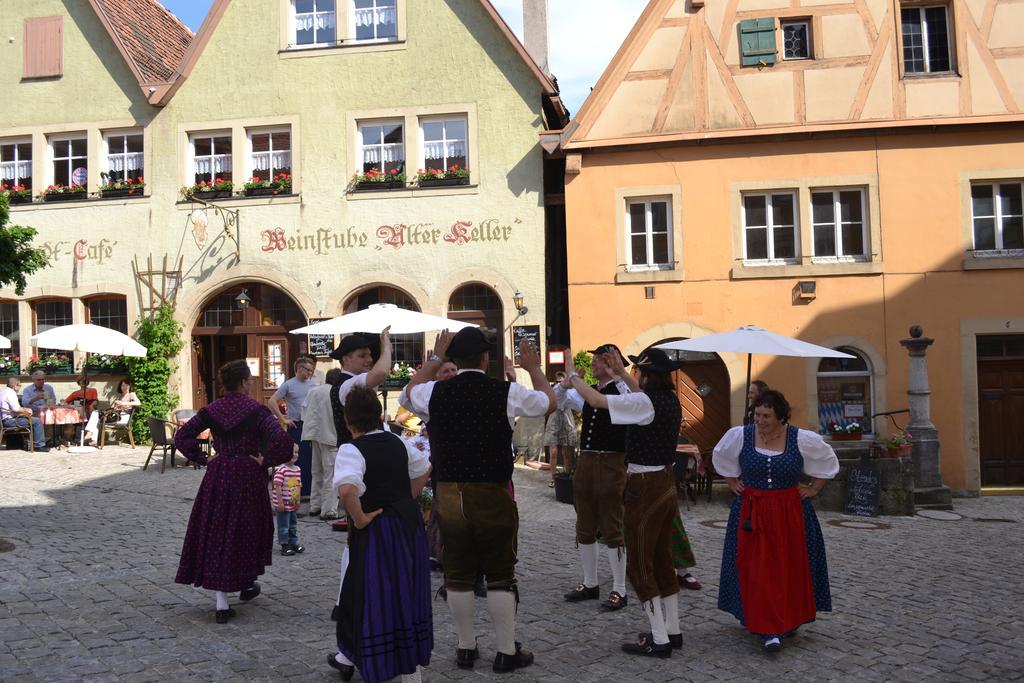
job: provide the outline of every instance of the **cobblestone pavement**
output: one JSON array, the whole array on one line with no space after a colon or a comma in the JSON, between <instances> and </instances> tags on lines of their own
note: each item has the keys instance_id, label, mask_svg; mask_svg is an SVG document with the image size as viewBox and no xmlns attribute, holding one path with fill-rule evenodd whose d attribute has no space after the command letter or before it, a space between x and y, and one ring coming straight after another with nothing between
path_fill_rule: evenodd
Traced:
<instances>
[{"instance_id":1,"label":"cobblestone pavement","mask_svg":"<svg viewBox=\"0 0 1024 683\"><path fill-rule=\"evenodd\" d=\"M804 627L776 658L767 658L731 617L715 609L723 529L710 523L727 518L725 491L683 513L700 564L695 571L705 589L681 594L685 649L667 661L623 656L618 643L644 628L646 621L635 604L616 614L599 614L595 602L569 605L560 596L578 580L571 507L554 502L545 473L522 469L515 474L521 513L521 602L518 637L536 653L536 665L506 678L525 681L816 680L1011 680L1024 675L1024 619L1020 614L1023 525L1022 498L988 498L956 501L962 521L941 521L919 518L882 518L891 528L872 530L831 526L849 517L821 514L830 563L835 611ZM1 451L5 473L0 485L0 536L14 542L14 551L0 553L0 681L338 680L322 662L332 648L333 624L328 617L344 535L330 531L326 524L303 518L299 531L307 552L294 558L277 556L262 580L264 595L237 608L238 616L227 625L214 624L212 594L172 583L193 494L204 472L188 468L140 470L148 449L109 448L93 455L41 454ZM454 638L445 604L435 601L436 647L425 681L501 678L489 671L494 645L486 625L481 625L481 661L473 672L454 668ZM603 592L609 588L607 565L602 561ZM478 619L486 621L483 602L478 600Z\"/></svg>"}]
</instances>

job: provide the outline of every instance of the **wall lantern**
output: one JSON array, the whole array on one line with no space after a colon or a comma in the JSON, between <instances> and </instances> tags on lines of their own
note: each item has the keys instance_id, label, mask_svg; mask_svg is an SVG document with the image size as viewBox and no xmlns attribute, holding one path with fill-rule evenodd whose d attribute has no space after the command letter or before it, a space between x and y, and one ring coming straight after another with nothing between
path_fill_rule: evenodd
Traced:
<instances>
[{"instance_id":1,"label":"wall lantern","mask_svg":"<svg viewBox=\"0 0 1024 683\"><path fill-rule=\"evenodd\" d=\"M239 309L245 310L250 306L251 299L244 288L234 299Z\"/></svg>"},{"instance_id":2,"label":"wall lantern","mask_svg":"<svg viewBox=\"0 0 1024 683\"><path fill-rule=\"evenodd\" d=\"M522 294L519 290L516 290L513 295L513 302L514 306L517 311L519 316L525 315L528 311L528 309L524 304L524 298Z\"/></svg>"}]
</instances>

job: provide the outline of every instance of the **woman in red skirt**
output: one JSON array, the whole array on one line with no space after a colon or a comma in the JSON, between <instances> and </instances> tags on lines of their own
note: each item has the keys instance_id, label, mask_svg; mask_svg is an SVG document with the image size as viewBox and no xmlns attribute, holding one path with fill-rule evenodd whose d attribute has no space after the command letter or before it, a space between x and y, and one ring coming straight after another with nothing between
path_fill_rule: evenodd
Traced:
<instances>
[{"instance_id":1,"label":"woman in red skirt","mask_svg":"<svg viewBox=\"0 0 1024 683\"><path fill-rule=\"evenodd\" d=\"M752 633L761 636L766 652L778 652L782 639L803 624L815 620L817 611L832 611L827 565L821 531L810 500L839 472L839 462L833 450L818 434L789 425L790 407L782 393L768 389L754 401L754 424L730 429L714 449L713 465L737 496L733 502L728 523L720 577L719 608L732 614Z\"/></svg>"}]
</instances>

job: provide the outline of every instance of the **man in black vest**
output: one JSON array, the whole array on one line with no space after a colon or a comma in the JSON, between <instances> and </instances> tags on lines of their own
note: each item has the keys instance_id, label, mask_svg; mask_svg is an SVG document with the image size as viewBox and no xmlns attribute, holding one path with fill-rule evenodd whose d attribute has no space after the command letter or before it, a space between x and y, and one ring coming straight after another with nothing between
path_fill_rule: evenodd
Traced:
<instances>
[{"instance_id":1,"label":"man in black vest","mask_svg":"<svg viewBox=\"0 0 1024 683\"><path fill-rule=\"evenodd\" d=\"M640 372L639 392L623 395L606 395L587 385L574 373L570 381L585 401L593 407L608 409L612 423L628 425L626 435L627 482L624 497L624 528L627 551L627 575L649 620L651 631L621 646L624 652L634 654L668 658L673 648L682 649L682 639L679 624L677 595L679 588L670 553L673 522L678 506L674 476L672 468L682 415L672 375L682 364L671 360L662 349L648 348L638 357L629 357ZM621 375L622 361L613 355L608 360L614 374Z\"/></svg>"},{"instance_id":2,"label":"man in black vest","mask_svg":"<svg viewBox=\"0 0 1024 683\"><path fill-rule=\"evenodd\" d=\"M599 598L597 533L605 544L613 579L612 589L601 608L613 612L626 606L626 556L622 531L623 517L623 495L626 485L625 447L626 426L612 424L608 410L595 408L586 403L576 390L569 388L574 370L571 353L566 366L567 379L554 387L560 402L565 395L568 406L584 415L580 440L580 455L573 479L573 498L577 516L576 539L583 571L583 581L563 596L567 602L576 602ZM637 383L625 369L628 365L617 346L607 343L592 350L592 372L598 383L590 386L604 395L623 395L638 390ZM618 357L621 376L613 374L608 359L611 354Z\"/></svg>"},{"instance_id":3,"label":"man in black vest","mask_svg":"<svg viewBox=\"0 0 1024 683\"><path fill-rule=\"evenodd\" d=\"M443 553L447 600L458 635L457 666L471 669L478 656L474 624L474 580L479 570L487 580L487 605L495 631L496 650L493 671L506 672L533 664L534 655L515 641L515 572L518 525L517 507L509 489L513 471L512 436L515 416L539 417L551 413L556 405L554 394L540 368L540 355L525 339L520 346L520 366L529 372L534 392L516 383L488 378L484 372L496 345L479 328L465 328L453 336L445 330L439 335L433 353L405 389L403 398L416 414L428 421L437 488L434 499L441 514L441 529L445 545ZM432 381L446 354L460 368L456 377L444 382Z\"/></svg>"}]
</instances>

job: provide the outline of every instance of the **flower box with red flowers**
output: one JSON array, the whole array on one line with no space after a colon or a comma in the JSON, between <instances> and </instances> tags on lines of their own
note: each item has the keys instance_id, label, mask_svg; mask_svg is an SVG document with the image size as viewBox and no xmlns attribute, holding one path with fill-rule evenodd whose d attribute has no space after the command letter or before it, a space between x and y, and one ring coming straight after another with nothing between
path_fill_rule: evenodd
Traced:
<instances>
[{"instance_id":1,"label":"flower box with red flowers","mask_svg":"<svg viewBox=\"0 0 1024 683\"><path fill-rule=\"evenodd\" d=\"M416 180L419 186L424 188L429 187L454 186L465 185L469 184L470 175L468 170L457 165L452 165L447 170L443 169L436 169L418 170L416 176Z\"/></svg>"},{"instance_id":2,"label":"flower box with red flowers","mask_svg":"<svg viewBox=\"0 0 1024 683\"><path fill-rule=\"evenodd\" d=\"M250 180L243 185L244 194L247 196L261 196L290 195L292 191L292 178L290 174L285 173L281 173L270 179L261 179L254 175Z\"/></svg>"},{"instance_id":3,"label":"flower box with red flowers","mask_svg":"<svg viewBox=\"0 0 1024 683\"><path fill-rule=\"evenodd\" d=\"M9 354L0 354L0 375L7 376L20 374L20 355L7 353Z\"/></svg>"},{"instance_id":4,"label":"flower box with red flowers","mask_svg":"<svg viewBox=\"0 0 1024 683\"><path fill-rule=\"evenodd\" d=\"M231 197L233 192L233 182L218 177L211 181L201 181L191 186L182 187L180 191L182 195L186 200L194 198L206 200Z\"/></svg>"},{"instance_id":5,"label":"flower box with red flowers","mask_svg":"<svg viewBox=\"0 0 1024 683\"><path fill-rule=\"evenodd\" d=\"M61 353L49 353L51 354L32 355L25 369L26 372L30 373L36 370L42 370L48 374L71 374L73 370L72 358L69 354Z\"/></svg>"},{"instance_id":6,"label":"flower box with red flowers","mask_svg":"<svg viewBox=\"0 0 1024 683\"><path fill-rule=\"evenodd\" d=\"M55 185L49 185L42 193L43 200L48 202L82 200L86 199L88 195L85 186L77 184L67 185L57 184Z\"/></svg>"},{"instance_id":7,"label":"flower box with red flowers","mask_svg":"<svg viewBox=\"0 0 1024 683\"><path fill-rule=\"evenodd\" d=\"M12 185L5 183L0 184L0 193L5 193L8 198L9 204L23 204L32 202L32 193L31 188L27 188L22 185Z\"/></svg>"},{"instance_id":8,"label":"flower box with red flowers","mask_svg":"<svg viewBox=\"0 0 1024 683\"><path fill-rule=\"evenodd\" d=\"M352 184L355 190L360 191L374 191L400 189L405 188L406 184L406 176L403 170L393 169L387 172L383 172L375 168L373 168L361 174L354 174L352 180Z\"/></svg>"},{"instance_id":9,"label":"flower box with red flowers","mask_svg":"<svg viewBox=\"0 0 1024 683\"><path fill-rule=\"evenodd\" d=\"M114 180L103 183L100 187L100 194L103 198L126 197L132 197L143 196L145 191L145 182L142 176L134 179L130 178L122 180Z\"/></svg>"}]
</instances>

